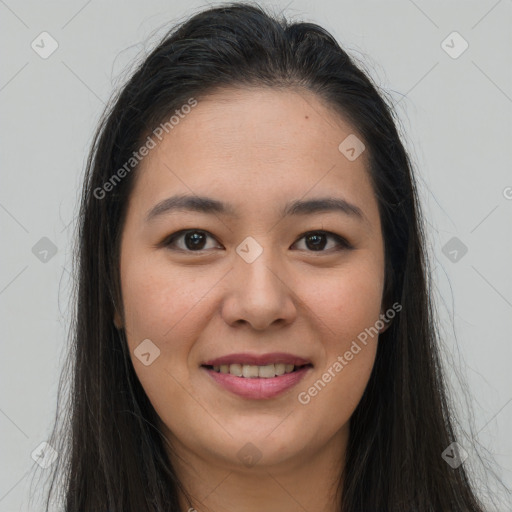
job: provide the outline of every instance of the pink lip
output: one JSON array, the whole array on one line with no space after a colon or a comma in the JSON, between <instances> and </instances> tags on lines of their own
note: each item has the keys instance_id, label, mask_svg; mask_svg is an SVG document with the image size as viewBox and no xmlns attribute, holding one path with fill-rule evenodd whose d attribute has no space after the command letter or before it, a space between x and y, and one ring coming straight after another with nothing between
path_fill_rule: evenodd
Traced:
<instances>
[{"instance_id":1,"label":"pink lip","mask_svg":"<svg viewBox=\"0 0 512 512\"><path fill-rule=\"evenodd\" d=\"M261 366L271 364L292 364L296 366L301 366L312 363L308 360L291 354L279 352L280 353L271 353L259 355L244 353L237 353L224 356L203 362L201 366L215 366L235 364L244 364Z\"/></svg>"},{"instance_id":2,"label":"pink lip","mask_svg":"<svg viewBox=\"0 0 512 512\"><path fill-rule=\"evenodd\" d=\"M234 375L215 372L213 369L203 368L215 381L229 391L244 398L253 399L269 399L277 396L295 386L306 374L312 367L308 365L289 373L271 378L254 378L238 377Z\"/></svg>"}]
</instances>

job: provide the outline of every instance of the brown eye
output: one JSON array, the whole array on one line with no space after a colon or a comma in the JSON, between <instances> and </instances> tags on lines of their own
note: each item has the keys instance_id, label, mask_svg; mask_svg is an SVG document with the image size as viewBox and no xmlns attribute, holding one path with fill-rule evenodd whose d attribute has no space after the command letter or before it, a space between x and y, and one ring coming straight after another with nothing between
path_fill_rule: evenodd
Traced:
<instances>
[{"instance_id":1,"label":"brown eye","mask_svg":"<svg viewBox=\"0 0 512 512\"><path fill-rule=\"evenodd\" d=\"M342 237L334 233L323 231L312 231L304 234L299 240L304 239L306 248L308 251L317 252L327 252L331 250L340 250L352 248L350 244ZM325 249L329 238L335 241L334 245Z\"/></svg>"},{"instance_id":2,"label":"brown eye","mask_svg":"<svg viewBox=\"0 0 512 512\"><path fill-rule=\"evenodd\" d=\"M177 232L168 237L162 244L164 246L170 249L185 252L199 252L216 247L207 247L207 242L208 238L215 240L211 234L203 230L195 229L190 229ZM327 252L351 249L352 247L344 238L334 233L323 231L310 231L302 235L299 240L305 240L305 249L298 249L310 252ZM329 247L329 240L333 241ZM297 240L294 245L298 244Z\"/></svg>"},{"instance_id":3,"label":"brown eye","mask_svg":"<svg viewBox=\"0 0 512 512\"><path fill-rule=\"evenodd\" d=\"M175 233L165 241L164 245L173 249L177 241L182 240L182 243L175 249L189 252L196 252L209 249L205 246L208 238L213 238L207 231L192 229L194 230L186 230Z\"/></svg>"},{"instance_id":4,"label":"brown eye","mask_svg":"<svg viewBox=\"0 0 512 512\"><path fill-rule=\"evenodd\" d=\"M306 245L309 249L314 250L323 250L327 243L327 238L325 234L314 233L308 235L305 237Z\"/></svg>"}]
</instances>

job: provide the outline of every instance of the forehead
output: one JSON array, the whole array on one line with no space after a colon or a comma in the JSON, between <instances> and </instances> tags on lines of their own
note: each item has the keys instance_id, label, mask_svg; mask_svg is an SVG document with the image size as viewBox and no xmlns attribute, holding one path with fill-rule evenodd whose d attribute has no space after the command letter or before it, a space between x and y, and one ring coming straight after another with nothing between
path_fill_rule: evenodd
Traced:
<instances>
[{"instance_id":1,"label":"forehead","mask_svg":"<svg viewBox=\"0 0 512 512\"><path fill-rule=\"evenodd\" d=\"M354 134L354 129L339 115L334 112L332 106L324 104L321 98L309 91L297 89L248 88L246 89L222 89L198 100L198 104L190 113L182 117L166 139L169 144L185 144L189 147L207 144L227 151L226 157L234 158L238 156L247 160L250 156L262 161L269 161L283 159L298 159L301 153L309 153L312 158L334 146L337 151L340 136Z\"/></svg>"},{"instance_id":2,"label":"forehead","mask_svg":"<svg viewBox=\"0 0 512 512\"><path fill-rule=\"evenodd\" d=\"M147 209L167 197L176 193L215 197L233 205L238 214L263 214L262 210L283 211L281 206L293 200L335 195L370 210L376 206L367 169L368 156L366 150L352 162L338 148L347 137L357 136L356 130L313 93L303 90L259 88L246 89L225 89L198 100L195 107L179 117L178 121L144 159L137 171L137 181L132 195L141 208Z\"/></svg>"}]
</instances>

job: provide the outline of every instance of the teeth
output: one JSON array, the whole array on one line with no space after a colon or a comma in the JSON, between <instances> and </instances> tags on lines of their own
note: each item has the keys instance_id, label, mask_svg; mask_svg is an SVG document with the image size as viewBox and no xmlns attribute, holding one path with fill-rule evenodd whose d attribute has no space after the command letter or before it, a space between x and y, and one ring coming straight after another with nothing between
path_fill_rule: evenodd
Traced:
<instances>
[{"instance_id":1,"label":"teeth","mask_svg":"<svg viewBox=\"0 0 512 512\"><path fill-rule=\"evenodd\" d=\"M229 367L229 373L230 373L239 377L242 377L243 375L243 366L240 364L231 364Z\"/></svg>"},{"instance_id":2,"label":"teeth","mask_svg":"<svg viewBox=\"0 0 512 512\"><path fill-rule=\"evenodd\" d=\"M261 365L263 366L237 364L213 366L213 370L224 374L229 373L238 377L253 378L271 378L282 375L286 373L291 373L295 367L293 364L288 364L276 363L278 364Z\"/></svg>"},{"instance_id":3,"label":"teeth","mask_svg":"<svg viewBox=\"0 0 512 512\"><path fill-rule=\"evenodd\" d=\"M279 363L274 365L275 369L275 373L277 376L282 375L285 373L286 365L284 364Z\"/></svg>"},{"instance_id":4,"label":"teeth","mask_svg":"<svg viewBox=\"0 0 512 512\"><path fill-rule=\"evenodd\" d=\"M257 366L247 365L243 365L242 367L242 371L243 377L250 378L260 377L259 376L259 367Z\"/></svg>"},{"instance_id":5,"label":"teeth","mask_svg":"<svg viewBox=\"0 0 512 512\"><path fill-rule=\"evenodd\" d=\"M258 376L262 378L270 378L275 377L275 365L273 364L269 364L271 365L267 365L258 367L252 367L257 369L259 374Z\"/></svg>"}]
</instances>

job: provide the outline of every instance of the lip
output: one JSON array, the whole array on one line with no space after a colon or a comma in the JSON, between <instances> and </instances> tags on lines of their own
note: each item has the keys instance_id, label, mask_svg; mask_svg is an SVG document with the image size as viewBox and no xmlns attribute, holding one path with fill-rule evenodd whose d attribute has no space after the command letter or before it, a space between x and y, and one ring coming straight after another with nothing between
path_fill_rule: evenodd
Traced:
<instances>
[{"instance_id":1,"label":"lip","mask_svg":"<svg viewBox=\"0 0 512 512\"><path fill-rule=\"evenodd\" d=\"M232 393L244 398L256 400L270 399L282 394L298 384L312 368L311 363L290 373L270 378L254 378L238 377L234 375L219 373L202 365L201 369L207 372L216 383Z\"/></svg>"},{"instance_id":2,"label":"lip","mask_svg":"<svg viewBox=\"0 0 512 512\"><path fill-rule=\"evenodd\" d=\"M237 353L224 356L201 363L201 366L215 366L235 364L243 364L261 366L272 364L292 364L296 366L301 366L311 364L311 361L292 354L280 352L273 353L261 354Z\"/></svg>"}]
</instances>

